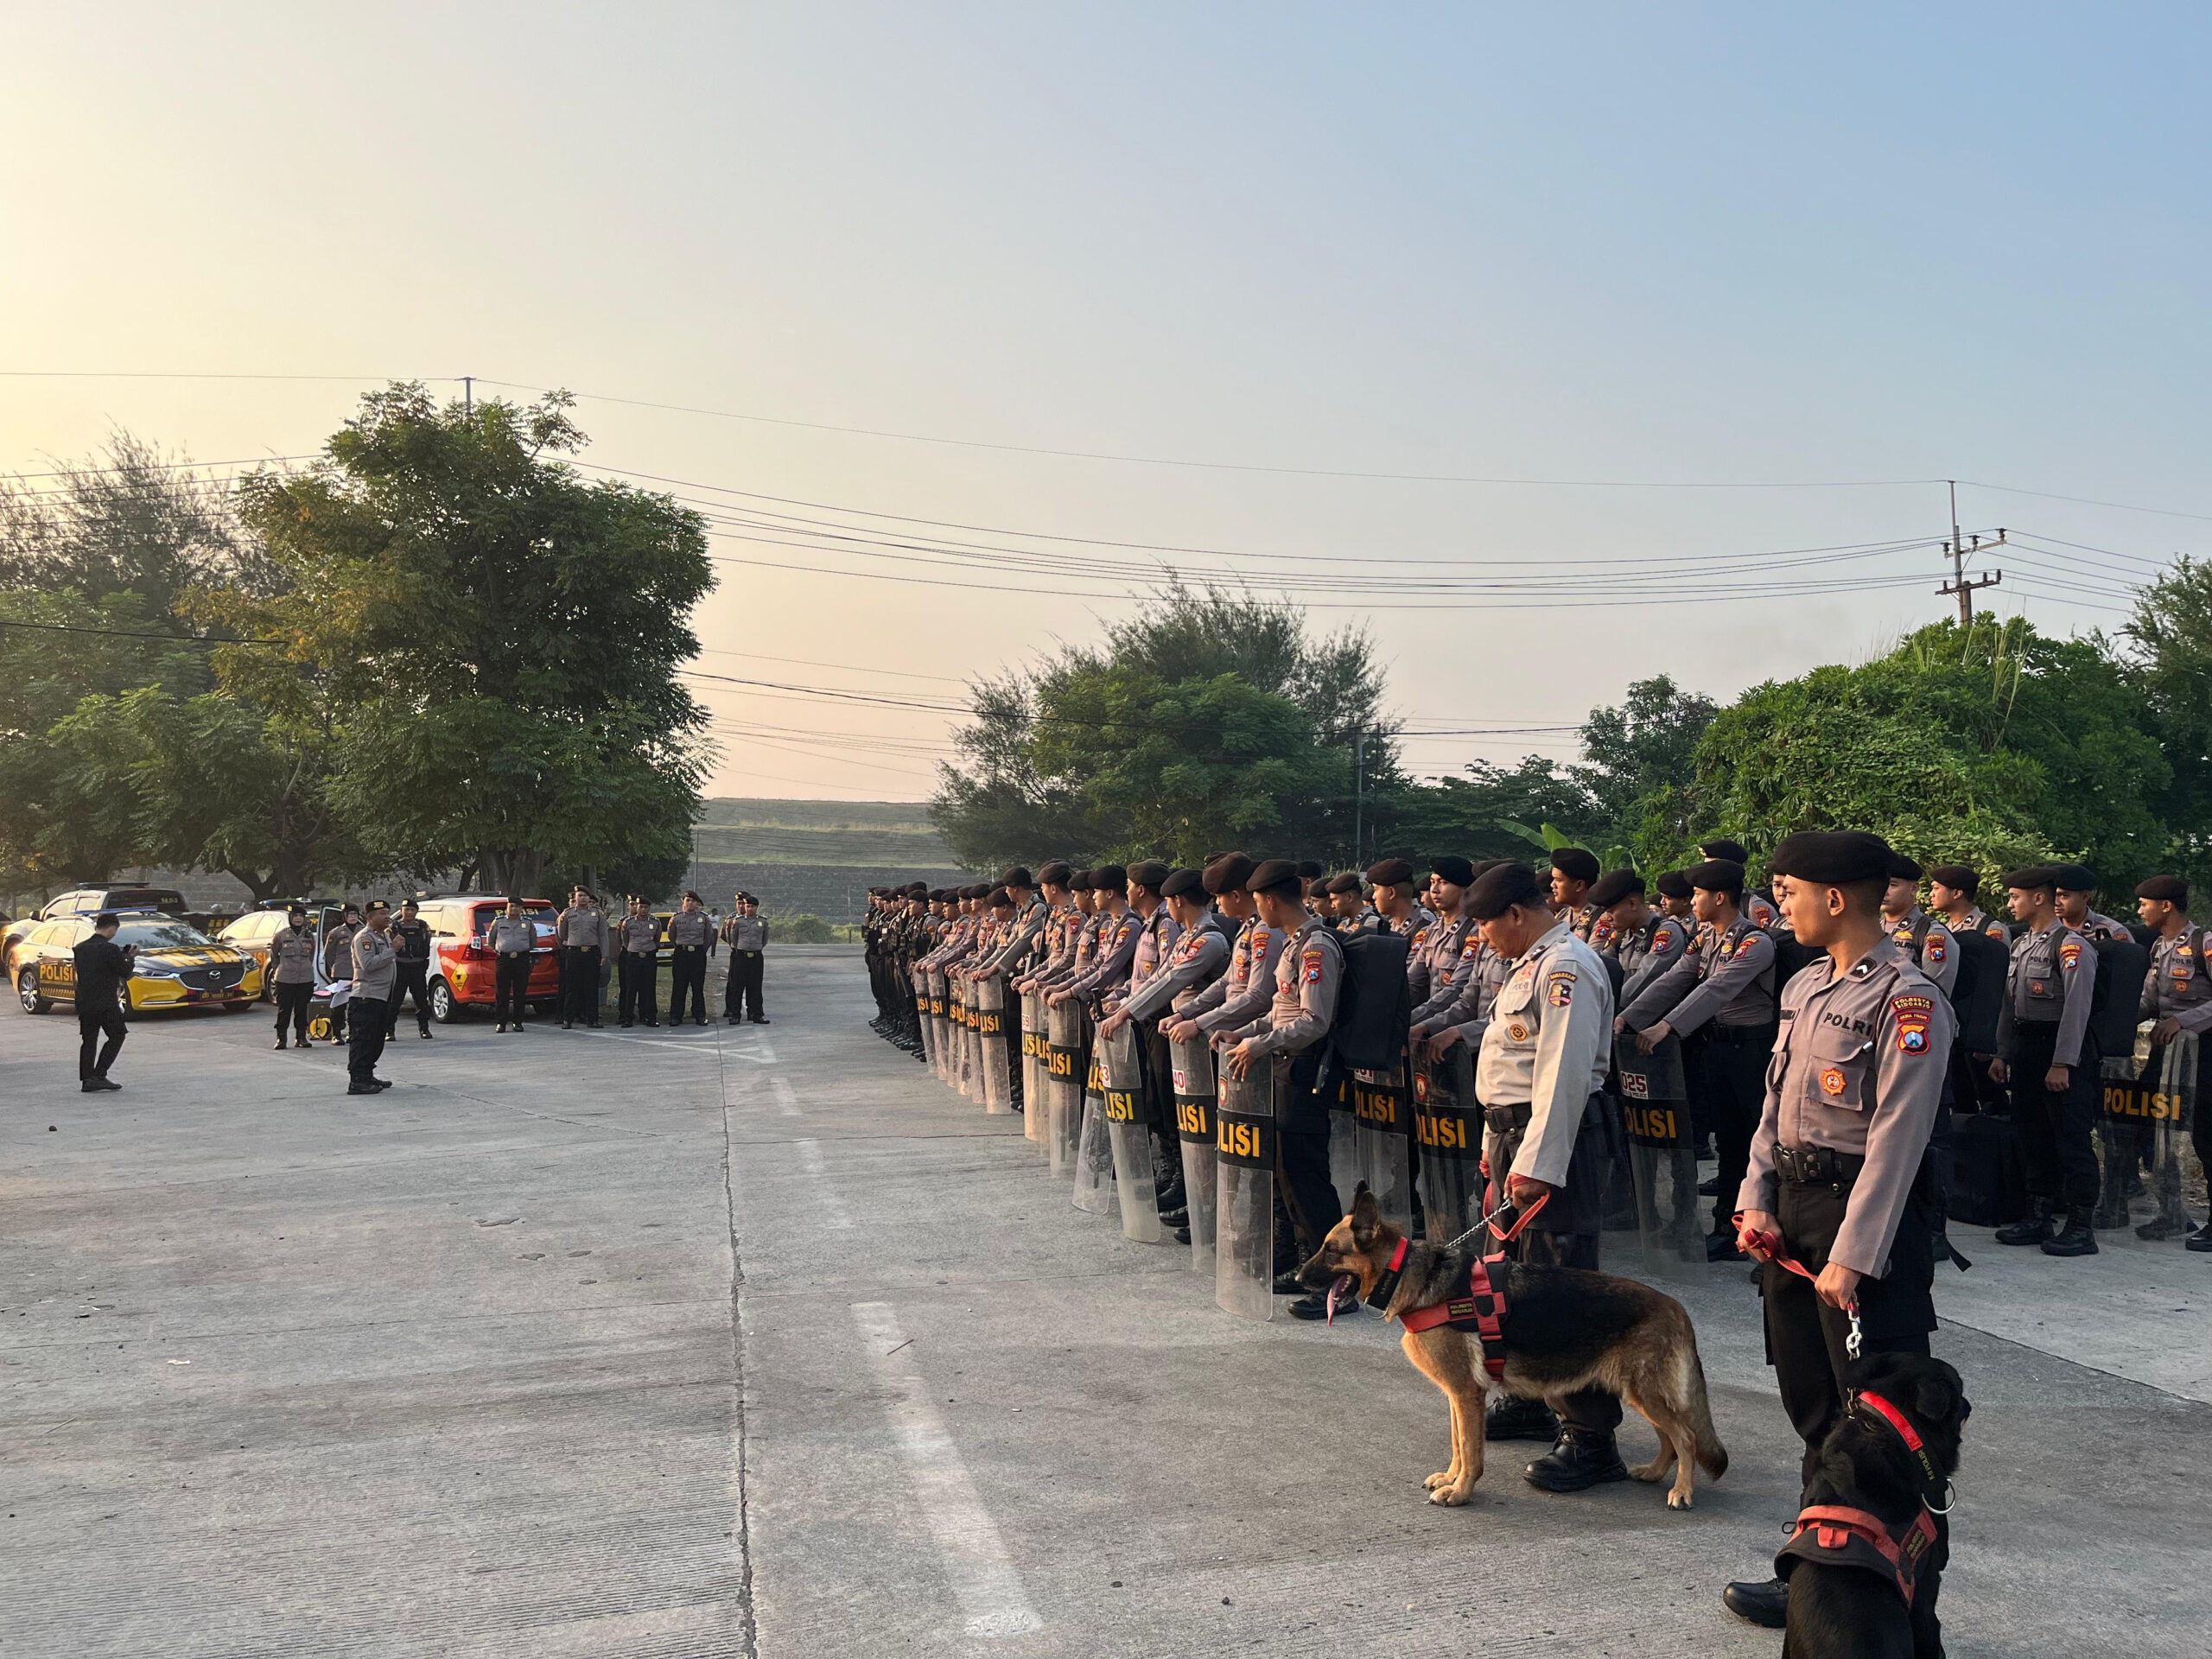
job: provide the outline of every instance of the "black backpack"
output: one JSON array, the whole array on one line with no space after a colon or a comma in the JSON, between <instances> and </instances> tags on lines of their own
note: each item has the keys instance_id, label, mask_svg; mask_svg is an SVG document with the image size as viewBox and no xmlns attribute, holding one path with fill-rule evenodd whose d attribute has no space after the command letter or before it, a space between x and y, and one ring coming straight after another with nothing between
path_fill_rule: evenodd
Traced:
<instances>
[{"instance_id":1,"label":"black backpack","mask_svg":"<svg viewBox=\"0 0 2212 1659\"><path fill-rule=\"evenodd\" d=\"M2097 954L2096 975L2089 1026L2101 1055L2118 1056L2131 1053L2134 1045L2142 991L2150 966L2150 953L2132 938L2123 942L2107 939L2089 941Z\"/></svg>"},{"instance_id":2,"label":"black backpack","mask_svg":"<svg viewBox=\"0 0 2212 1659\"><path fill-rule=\"evenodd\" d=\"M1397 1066L1403 1058L1411 1020L1411 999L1406 975L1411 941L1401 934L1370 931L1338 939L1345 966L1330 1039L1337 1068L1383 1071Z\"/></svg>"},{"instance_id":3,"label":"black backpack","mask_svg":"<svg viewBox=\"0 0 2212 1659\"><path fill-rule=\"evenodd\" d=\"M1964 930L1952 933L1954 948L1959 952L1959 971L1951 996L1959 1023L1958 1042L1968 1054L1991 1054L1996 1052L1996 1033L2006 989L2009 970L2009 950L2004 944L1978 930Z\"/></svg>"}]
</instances>

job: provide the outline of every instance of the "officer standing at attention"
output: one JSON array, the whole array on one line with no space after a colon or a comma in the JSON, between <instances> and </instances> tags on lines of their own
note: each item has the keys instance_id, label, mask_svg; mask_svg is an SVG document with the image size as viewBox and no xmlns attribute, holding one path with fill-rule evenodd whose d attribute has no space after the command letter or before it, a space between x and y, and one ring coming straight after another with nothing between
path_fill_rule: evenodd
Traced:
<instances>
[{"instance_id":1,"label":"officer standing at attention","mask_svg":"<svg viewBox=\"0 0 2212 1659\"><path fill-rule=\"evenodd\" d=\"M618 1020L621 1028L632 1028L640 1015L647 1027L658 1027L657 964L661 930L645 898L632 896L624 917L615 925L613 942L619 984Z\"/></svg>"},{"instance_id":2,"label":"officer standing at attention","mask_svg":"<svg viewBox=\"0 0 2212 1659\"><path fill-rule=\"evenodd\" d=\"M772 1024L764 1010L765 950L769 938L768 925L760 916L757 898L747 893L736 894L737 912L724 926L724 941L731 950L729 975L726 986L725 1016L728 1025L739 1024L741 1012L753 1024Z\"/></svg>"},{"instance_id":3,"label":"officer standing at attention","mask_svg":"<svg viewBox=\"0 0 2212 1659\"><path fill-rule=\"evenodd\" d=\"M386 1039L394 1033L404 996L411 995L421 1039L432 1038L428 1002L427 976L432 948L429 925L419 918L419 906L415 898L403 899L400 916L390 925L389 934L395 953L395 979L386 1016Z\"/></svg>"},{"instance_id":4,"label":"officer standing at attention","mask_svg":"<svg viewBox=\"0 0 2212 1659\"><path fill-rule=\"evenodd\" d=\"M297 1047L303 1052L309 1047L308 1014L315 982L316 946L305 907L296 904L288 907L288 926L271 937L267 963L276 1008L276 1051L286 1050L288 1024L296 1033Z\"/></svg>"},{"instance_id":5,"label":"officer standing at attention","mask_svg":"<svg viewBox=\"0 0 2212 1659\"><path fill-rule=\"evenodd\" d=\"M376 1077L374 1068L383 1052L389 1027L386 1014L396 974L396 956L390 937L391 914L385 901L375 900L369 903L366 924L353 934L351 944L352 1005L355 1010L349 1042L349 1095L372 1094L391 1086L388 1081Z\"/></svg>"},{"instance_id":6,"label":"officer standing at attention","mask_svg":"<svg viewBox=\"0 0 2212 1659\"><path fill-rule=\"evenodd\" d=\"M2208 969L2204 930L2191 924L2188 913L2190 893L2185 880L2164 874L2146 880L2137 889L2139 916L2156 936L2139 1003L2140 1016L2156 1020L2151 1035L2155 1048L2145 1075L2157 1076L2164 1046L2187 1033L2199 1036L2191 1137L2202 1166L2212 1170L2212 1040L2204 1034L2212 1028L2212 969ZM2186 1235L2185 1248L2195 1252L2212 1251L2212 1219Z\"/></svg>"},{"instance_id":7,"label":"officer standing at attention","mask_svg":"<svg viewBox=\"0 0 2212 1659\"><path fill-rule=\"evenodd\" d=\"M1256 867L1246 855L1231 852L1212 861L1202 872L1202 887L1215 899L1220 914L1238 925L1225 973L1182 1003L1177 1021L1166 1033L1172 1042L1188 1042L1204 1034L1211 1041L1217 1034L1234 1031L1257 1020L1271 1006L1274 967L1284 935L1262 919L1248 884Z\"/></svg>"},{"instance_id":8,"label":"officer standing at attention","mask_svg":"<svg viewBox=\"0 0 2212 1659\"><path fill-rule=\"evenodd\" d=\"M2133 942L2133 933L2123 924L2093 909L2089 901L2097 886L2097 877L2088 867L2076 863L2063 863L2054 866L2056 909L2060 921L2092 942Z\"/></svg>"},{"instance_id":9,"label":"officer standing at attention","mask_svg":"<svg viewBox=\"0 0 2212 1659\"><path fill-rule=\"evenodd\" d=\"M1990 916L1976 904L1980 877L1974 870L1960 864L1934 865L1928 869L1930 908L1940 916L1953 934L1977 931L2010 947L2011 930L2002 919Z\"/></svg>"},{"instance_id":10,"label":"officer standing at attention","mask_svg":"<svg viewBox=\"0 0 2212 1659\"><path fill-rule=\"evenodd\" d=\"M1694 911L1702 925L1694 948L1647 986L1619 1017L1618 1029L1637 1033L1637 1048L1649 1054L1670 1033L1687 1038L1707 1027L1702 1073L1720 1162L1713 1225L1707 1240L1708 1260L1741 1259L1729 1217L1734 1193L1741 1184L1763 1096L1765 1070L1774 1043L1777 1018L1774 938L1742 911L1744 867L1730 861L1710 860L1684 873L1694 890Z\"/></svg>"},{"instance_id":11,"label":"officer standing at attention","mask_svg":"<svg viewBox=\"0 0 2212 1659\"><path fill-rule=\"evenodd\" d=\"M1410 1002L1416 1013L1434 1001L1440 1007L1474 923L1462 910L1465 893L1475 880L1475 871L1469 860L1449 854L1433 859L1429 893L1436 921L1415 936L1408 955L1407 971Z\"/></svg>"},{"instance_id":12,"label":"officer standing at attention","mask_svg":"<svg viewBox=\"0 0 2212 1659\"><path fill-rule=\"evenodd\" d=\"M1123 866L1107 864L1092 874L1097 918L1096 942L1088 966L1048 995L1048 1002L1057 1005L1072 1000L1094 998L1126 983L1135 955L1141 919L1131 912L1128 899L1128 875Z\"/></svg>"},{"instance_id":13,"label":"officer standing at attention","mask_svg":"<svg viewBox=\"0 0 2212 1659\"><path fill-rule=\"evenodd\" d=\"M1634 870L1624 869L1605 874L1590 890L1589 901L1600 911L1606 925L1606 952L1611 954L1622 969L1623 982L1617 1001L1624 1007L1684 956L1693 938L1693 929L1683 922L1652 909L1647 901L1645 880Z\"/></svg>"},{"instance_id":14,"label":"officer standing at attention","mask_svg":"<svg viewBox=\"0 0 2212 1659\"><path fill-rule=\"evenodd\" d=\"M671 1028L683 1025L688 1001L693 1025L702 1027L709 1024L704 988L708 957L716 940L716 930L706 910L702 898L695 891L685 891L678 911L669 918L665 934L671 949L671 983L667 1022Z\"/></svg>"},{"instance_id":15,"label":"officer standing at attention","mask_svg":"<svg viewBox=\"0 0 2212 1659\"><path fill-rule=\"evenodd\" d=\"M1792 835L1776 848L1771 861L1788 924L1799 941L1824 953L1792 977L1782 995L1782 1027L1745 1174L1733 1198L1745 1249L1765 1263L1761 1281L1767 1344L1784 1409L1804 1446L1801 1475L1810 1484L1824 1440L1846 1409L1850 1309L1857 1307L1864 1352L1928 1355L1936 1320L1931 1293L1934 1262L1923 1169L1957 1024L1948 1001L1896 944L1879 911L1891 870L1891 850L1879 837L1859 831ZM1780 1577L1729 1584L1723 1600L1738 1615L1773 1629L1787 1624L1787 1585ZM1935 1580L1948 1552L1941 1516L1938 1541L1923 1570L1919 1610L1933 1626ZM1811 1282L1780 1265L1792 1259L1816 1275Z\"/></svg>"},{"instance_id":16,"label":"officer standing at attention","mask_svg":"<svg viewBox=\"0 0 2212 1659\"><path fill-rule=\"evenodd\" d=\"M1920 864L1905 855L1893 853L1882 908L1885 925L1891 928L1894 940L1948 999L1954 995L1959 971L1959 956L1949 929L1918 906L1918 884L1923 872Z\"/></svg>"},{"instance_id":17,"label":"officer standing at attention","mask_svg":"<svg viewBox=\"0 0 2212 1659\"><path fill-rule=\"evenodd\" d=\"M556 922L556 942L561 952L563 998L562 1029L572 1029L577 1019L585 1020L593 1030L601 1027L599 1004L600 967L610 944L607 922L590 891L578 885L573 891L569 906L562 912Z\"/></svg>"},{"instance_id":18,"label":"officer standing at attention","mask_svg":"<svg viewBox=\"0 0 2212 1659\"><path fill-rule=\"evenodd\" d=\"M1694 907L1694 893L1686 875L1681 871L1662 872L1653 880L1652 888L1659 896L1656 907L1662 914L1691 925L1693 937L1695 931Z\"/></svg>"},{"instance_id":19,"label":"officer standing at attention","mask_svg":"<svg viewBox=\"0 0 2212 1659\"><path fill-rule=\"evenodd\" d=\"M1705 860L1731 861L1749 868L1750 855L1743 843L1725 838L1713 838L1700 842L1699 850ZM1762 893L1746 892L1741 908L1755 925L1771 931L1780 918L1776 906Z\"/></svg>"},{"instance_id":20,"label":"officer standing at attention","mask_svg":"<svg viewBox=\"0 0 2212 1659\"><path fill-rule=\"evenodd\" d=\"M2039 1245L2045 1254L2067 1256L2098 1254L2092 1219L2101 1181L2093 1142L2099 1095L2099 1056L2089 1028L2097 961L2095 948L2058 918L2056 906L2056 868L2045 865L2016 870L2006 876L2009 907L2024 927L2012 946L2006 995L1999 1023L1999 1057L1991 1062L1990 1076L2010 1089L2032 1205L2031 1215L1996 1230L1993 1236L2002 1245Z\"/></svg>"},{"instance_id":21,"label":"officer standing at attention","mask_svg":"<svg viewBox=\"0 0 2212 1659\"><path fill-rule=\"evenodd\" d=\"M1417 901L1414 868L1406 860L1394 858L1378 861L1369 868L1365 876L1372 889L1374 907L1382 930L1410 938L1417 938L1422 929L1436 922L1436 915Z\"/></svg>"},{"instance_id":22,"label":"officer standing at attention","mask_svg":"<svg viewBox=\"0 0 2212 1659\"><path fill-rule=\"evenodd\" d=\"M108 1076L128 1032L121 1005L125 984L133 976L136 947L118 947L113 943L120 924L116 912L104 911L95 916L92 932L73 948L74 998L80 1033L79 1090L87 1093L120 1090L122 1086Z\"/></svg>"},{"instance_id":23,"label":"officer standing at attention","mask_svg":"<svg viewBox=\"0 0 2212 1659\"><path fill-rule=\"evenodd\" d=\"M537 937L535 925L527 917L518 899L508 897L503 913L493 920L485 932L485 948L493 955L495 965L494 1002L498 1034L524 1030L524 1012Z\"/></svg>"},{"instance_id":24,"label":"officer standing at attention","mask_svg":"<svg viewBox=\"0 0 2212 1659\"><path fill-rule=\"evenodd\" d=\"M1600 878L1601 866L1595 855L1580 847L1562 847L1551 851L1550 893L1554 912L1567 921L1576 936L1587 943L1602 914L1602 909L1589 900L1590 889Z\"/></svg>"},{"instance_id":25,"label":"officer standing at attention","mask_svg":"<svg viewBox=\"0 0 2212 1659\"><path fill-rule=\"evenodd\" d=\"M1285 860L1268 860L1252 872L1249 885L1262 925L1285 937L1274 965L1270 1003L1265 1019L1233 1032L1222 1065L1240 1079L1256 1064L1274 1066L1279 1180L1296 1232L1300 1259L1311 1255L1344 1211L1329 1176L1329 1103L1317 1089L1328 1033L1333 1023L1344 967L1341 946L1319 918L1305 912L1299 868ZM1294 1317L1310 1319L1327 1315L1327 1292L1306 1294L1290 1306Z\"/></svg>"},{"instance_id":26,"label":"officer standing at attention","mask_svg":"<svg viewBox=\"0 0 2212 1659\"><path fill-rule=\"evenodd\" d=\"M352 940L362 926L360 908L350 903L343 906L340 925L327 932L323 944L325 977L333 982L348 981L351 976ZM346 1046L348 1020L346 1003L334 1004L329 1012L330 1040L334 1046Z\"/></svg>"},{"instance_id":27,"label":"officer standing at attention","mask_svg":"<svg viewBox=\"0 0 2212 1659\"><path fill-rule=\"evenodd\" d=\"M1598 1270L1605 1170L1605 1081L1610 1071L1613 1002L1611 975L1599 957L1549 906L1550 894L1527 864L1504 861L1483 872L1465 900L1488 952L1515 965L1495 998L1476 1063L1477 1095L1485 1108L1485 1160L1498 1198L1522 1211L1544 1202L1508 1251L1524 1264ZM1593 1388L1561 1397L1559 1437L1551 1452L1526 1466L1525 1478L1542 1490L1565 1493L1627 1478L1614 1440L1622 1410L1617 1395ZM1491 1415L1486 1438L1526 1437L1550 1414L1541 1402L1505 1401Z\"/></svg>"}]
</instances>

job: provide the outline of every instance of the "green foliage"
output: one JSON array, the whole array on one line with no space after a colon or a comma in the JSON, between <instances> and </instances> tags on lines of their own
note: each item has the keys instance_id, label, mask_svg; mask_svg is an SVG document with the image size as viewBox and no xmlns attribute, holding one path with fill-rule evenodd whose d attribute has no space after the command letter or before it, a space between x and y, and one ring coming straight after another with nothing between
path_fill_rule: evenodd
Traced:
<instances>
[{"instance_id":1,"label":"green foliage","mask_svg":"<svg viewBox=\"0 0 2212 1659\"><path fill-rule=\"evenodd\" d=\"M2146 702L2152 729L2171 768L2171 780L2153 804L2169 829L2168 866L2201 888L2212 887L2212 563L2182 556L2160 579L2144 588L2124 633L2131 646L2130 673Z\"/></svg>"},{"instance_id":2,"label":"green foliage","mask_svg":"<svg viewBox=\"0 0 2212 1659\"><path fill-rule=\"evenodd\" d=\"M769 917L772 940L787 943L810 944L826 944L834 942L836 936L831 925L817 915L810 912L801 912L793 915Z\"/></svg>"},{"instance_id":3,"label":"green foliage","mask_svg":"<svg viewBox=\"0 0 2212 1659\"><path fill-rule=\"evenodd\" d=\"M1467 766L1465 778L1440 777L1428 785L1400 787L1381 804L1383 826L1379 842L1382 850L1417 860L1451 853L1471 858L1528 858L1532 849L1544 851L1557 844L1588 844L1599 828L1586 791L1544 758L1532 754L1511 769L1478 761Z\"/></svg>"}]
</instances>

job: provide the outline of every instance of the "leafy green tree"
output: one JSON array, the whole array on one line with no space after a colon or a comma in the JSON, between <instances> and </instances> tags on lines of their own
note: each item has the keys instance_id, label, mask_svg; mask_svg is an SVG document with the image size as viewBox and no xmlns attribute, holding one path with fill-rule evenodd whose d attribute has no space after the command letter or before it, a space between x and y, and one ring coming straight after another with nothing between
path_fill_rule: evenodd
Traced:
<instances>
[{"instance_id":1,"label":"leafy green tree","mask_svg":"<svg viewBox=\"0 0 2212 1659\"><path fill-rule=\"evenodd\" d=\"M1630 683L1624 705L1593 709L1580 732L1584 761L1567 770L1587 794L1600 827L1594 831L1602 842L1635 844L1668 836L1685 840L1693 830L1680 785L1690 774L1697 743L1719 711L1712 699L1681 690L1668 676Z\"/></svg>"},{"instance_id":2,"label":"leafy green tree","mask_svg":"<svg viewBox=\"0 0 2212 1659\"><path fill-rule=\"evenodd\" d=\"M1465 777L1440 777L1429 784L1394 789L1381 804L1384 826L1379 843L1384 851L1418 860L1450 853L1471 858L1529 858L1548 844L1542 830L1549 826L1568 842L1588 845L1602 824L1586 789L1545 757L1531 754L1511 768L1478 761L1467 766Z\"/></svg>"},{"instance_id":3,"label":"leafy green tree","mask_svg":"<svg viewBox=\"0 0 2212 1659\"><path fill-rule=\"evenodd\" d=\"M2212 563L2184 556L2177 560L2163 576L2143 589L2123 632L2131 647L2129 673L2146 701L2154 733L2171 768L2171 781L2153 804L2171 831L2166 865L2200 887L2212 886Z\"/></svg>"}]
</instances>

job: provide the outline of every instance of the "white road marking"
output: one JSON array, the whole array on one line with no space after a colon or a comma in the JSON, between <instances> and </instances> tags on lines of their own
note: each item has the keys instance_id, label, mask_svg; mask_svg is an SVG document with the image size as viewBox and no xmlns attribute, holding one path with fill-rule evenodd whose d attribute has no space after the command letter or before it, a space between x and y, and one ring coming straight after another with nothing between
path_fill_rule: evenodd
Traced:
<instances>
[{"instance_id":1,"label":"white road marking","mask_svg":"<svg viewBox=\"0 0 2212 1659\"><path fill-rule=\"evenodd\" d=\"M1028 1602L996 1525L982 1503L957 1450L931 1402L929 1384L915 1368L913 1349L899 1329L894 1310L887 1303L861 1303L853 1306L855 1322L876 1375L891 1395L888 1413L898 1451L907 1467L918 1503L937 1542L954 1592L967 1617L967 1632L978 1637L1004 1637L1039 1631L1044 1622Z\"/></svg>"},{"instance_id":2,"label":"white road marking","mask_svg":"<svg viewBox=\"0 0 2212 1659\"><path fill-rule=\"evenodd\" d=\"M710 1046L681 1039L638 1038L616 1033L601 1031L569 1033L563 1035L588 1038L599 1040L614 1040L675 1049L715 1058L716 1052Z\"/></svg>"},{"instance_id":3,"label":"white road marking","mask_svg":"<svg viewBox=\"0 0 2212 1659\"><path fill-rule=\"evenodd\" d=\"M775 1065L777 1058L772 1046L766 1040L752 1045L731 1045L727 1051L731 1057L745 1058L766 1065Z\"/></svg>"},{"instance_id":4,"label":"white road marking","mask_svg":"<svg viewBox=\"0 0 2212 1659\"><path fill-rule=\"evenodd\" d=\"M785 1076L779 1074L770 1078L770 1086L780 1113L787 1116L798 1116L801 1115L791 1084Z\"/></svg>"},{"instance_id":5,"label":"white road marking","mask_svg":"<svg viewBox=\"0 0 2212 1659\"><path fill-rule=\"evenodd\" d=\"M831 1184L819 1141L812 1138L796 1141L803 1168L820 1189L819 1202L823 1219L822 1224L828 1230L850 1230L853 1224Z\"/></svg>"}]
</instances>

